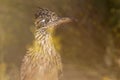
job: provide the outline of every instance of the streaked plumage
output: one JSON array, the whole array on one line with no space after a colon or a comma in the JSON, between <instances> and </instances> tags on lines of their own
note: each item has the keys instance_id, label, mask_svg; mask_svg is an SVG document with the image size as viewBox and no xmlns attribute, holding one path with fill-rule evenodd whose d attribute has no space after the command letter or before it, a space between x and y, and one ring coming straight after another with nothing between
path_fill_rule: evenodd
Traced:
<instances>
[{"instance_id":1,"label":"streaked plumage","mask_svg":"<svg viewBox=\"0 0 120 80\"><path fill-rule=\"evenodd\" d=\"M55 13L47 9L43 8L39 8L35 15L35 22L36 30L34 34L35 34L35 40L32 47L28 49L28 51L23 60L23 62L21 68L21 80L58 80L61 74L62 70L62 65L61 58L59 54L55 49L54 45L52 41L52 32L54 31L54 27L58 26L57 25L71 21L69 18L62 18L58 17Z\"/></svg>"}]
</instances>

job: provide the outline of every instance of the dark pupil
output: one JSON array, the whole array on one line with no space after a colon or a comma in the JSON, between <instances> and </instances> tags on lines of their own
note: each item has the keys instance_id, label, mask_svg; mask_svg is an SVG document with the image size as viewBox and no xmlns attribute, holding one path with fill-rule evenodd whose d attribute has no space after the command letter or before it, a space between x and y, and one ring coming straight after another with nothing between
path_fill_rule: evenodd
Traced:
<instances>
[{"instance_id":1,"label":"dark pupil","mask_svg":"<svg viewBox=\"0 0 120 80\"><path fill-rule=\"evenodd\" d=\"M49 21L49 19L42 19L41 22L41 26L45 27L48 23Z\"/></svg>"}]
</instances>

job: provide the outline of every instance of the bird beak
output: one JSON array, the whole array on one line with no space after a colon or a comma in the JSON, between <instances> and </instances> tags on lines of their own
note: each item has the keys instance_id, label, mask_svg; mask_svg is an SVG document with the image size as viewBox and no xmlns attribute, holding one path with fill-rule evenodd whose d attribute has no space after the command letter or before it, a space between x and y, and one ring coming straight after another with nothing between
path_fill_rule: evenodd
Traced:
<instances>
[{"instance_id":1,"label":"bird beak","mask_svg":"<svg viewBox=\"0 0 120 80\"><path fill-rule=\"evenodd\" d=\"M68 23L73 21L73 20L67 17L63 17L65 18L60 18L57 20L48 24L47 25L46 27L49 26L47 27L52 26L53 27L58 26L62 24Z\"/></svg>"},{"instance_id":2,"label":"bird beak","mask_svg":"<svg viewBox=\"0 0 120 80\"><path fill-rule=\"evenodd\" d=\"M71 22L74 21L70 18L68 17L62 17L64 18L60 18L57 23L59 23L56 25L58 25Z\"/></svg>"}]
</instances>

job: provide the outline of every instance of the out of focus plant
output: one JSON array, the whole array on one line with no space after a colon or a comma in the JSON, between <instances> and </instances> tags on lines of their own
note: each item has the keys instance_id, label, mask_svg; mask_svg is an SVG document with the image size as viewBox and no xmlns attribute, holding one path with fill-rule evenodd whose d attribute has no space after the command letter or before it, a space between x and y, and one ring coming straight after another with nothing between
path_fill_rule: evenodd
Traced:
<instances>
[{"instance_id":1,"label":"out of focus plant","mask_svg":"<svg viewBox=\"0 0 120 80\"><path fill-rule=\"evenodd\" d=\"M6 73L7 66L6 65L3 61L1 64L0 62L0 80L8 80L9 78L7 74Z\"/></svg>"},{"instance_id":2,"label":"out of focus plant","mask_svg":"<svg viewBox=\"0 0 120 80\"><path fill-rule=\"evenodd\" d=\"M109 20L109 26L113 35L115 42L115 43L120 44L120 0L108 0L109 2L108 6L109 4L109 11L110 15Z\"/></svg>"}]
</instances>

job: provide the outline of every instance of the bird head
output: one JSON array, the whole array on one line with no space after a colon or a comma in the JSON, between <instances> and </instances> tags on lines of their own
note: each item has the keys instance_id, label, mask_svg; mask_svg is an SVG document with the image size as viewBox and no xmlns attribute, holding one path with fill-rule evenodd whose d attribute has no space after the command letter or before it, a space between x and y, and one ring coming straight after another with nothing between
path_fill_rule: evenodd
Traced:
<instances>
[{"instance_id":1,"label":"bird head","mask_svg":"<svg viewBox=\"0 0 120 80\"><path fill-rule=\"evenodd\" d=\"M72 20L70 18L66 17L61 17L63 18L60 17L54 12L45 8L38 8L38 9L35 14L35 25L38 29L44 27L48 28L52 27L56 27L58 25L65 23L71 22Z\"/></svg>"}]
</instances>

